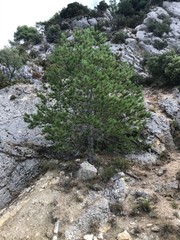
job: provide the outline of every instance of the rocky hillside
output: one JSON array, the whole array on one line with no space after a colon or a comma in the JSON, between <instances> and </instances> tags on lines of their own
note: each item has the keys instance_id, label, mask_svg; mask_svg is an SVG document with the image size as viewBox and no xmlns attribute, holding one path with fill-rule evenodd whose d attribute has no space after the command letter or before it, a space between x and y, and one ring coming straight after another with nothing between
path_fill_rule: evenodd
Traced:
<instances>
[{"instance_id":1,"label":"rocky hillside","mask_svg":"<svg viewBox=\"0 0 180 240\"><path fill-rule=\"evenodd\" d=\"M11 86L0 89L0 127L1 131L0 142L0 207L1 211L0 218L0 240L17 240L32 239L43 240L48 239L83 240L97 240L101 239L108 240L147 240L180 239L180 104L180 90L178 86L159 88L145 85L144 90L145 105L151 114L148 120L144 134L147 148L143 150L138 149L132 154L128 154L119 157L115 167L111 167L114 156L106 154L96 154L97 162L94 166L87 162L84 157L66 160L51 154L47 150L51 144L44 139L40 129L29 129L24 120L24 113L35 113L35 106L38 102L37 93L46 91L42 85L42 81L48 58L57 43L47 34L53 26L41 23L41 41L37 43L29 43L24 46L23 59L27 62L14 72L14 77L10 80ZM144 55L158 55L172 50L179 54L180 46L180 2L164 1L161 6L153 5L144 16L143 21L134 28L125 26L119 29L114 25L115 19L110 10L106 9L99 13L60 20L59 24L67 34L67 40L72 40L73 29L93 26L105 32L108 37L108 44L112 52L117 55L119 60L129 62L143 79L149 78L149 74L144 62ZM0 69L4 76L9 76L9 69L1 63ZM161 26L165 26L165 30L161 31ZM55 17L47 23L54 21Z\"/></svg>"}]
</instances>

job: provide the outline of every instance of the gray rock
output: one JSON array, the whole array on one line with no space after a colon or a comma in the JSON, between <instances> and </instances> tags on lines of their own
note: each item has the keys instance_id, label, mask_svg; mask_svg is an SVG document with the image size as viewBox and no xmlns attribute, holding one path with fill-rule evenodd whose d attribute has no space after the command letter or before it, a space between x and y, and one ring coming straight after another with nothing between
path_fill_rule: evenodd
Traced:
<instances>
[{"instance_id":1,"label":"gray rock","mask_svg":"<svg viewBox=\"0 0 180 240\"><path fill-rule=\"evenodd\" d=\"M139 235L137 239L136 237L135 240L159 240L159 237L157 235L153 234L145 233L143 233Z\"/></svg>"},{"instance_id":2,"label":"gray rock","mask_svg":"<svg viewBox=\"0 0 180 240\"><path fill-rule=\"evenodd\" d=\"M143 153L137 153L126 155L127 159L129 159L136 162L140 163L144 165L148 164L152 165L150 164L155 164L157 161L158 157L159 156L153 153L145 152L141 152Z\"/></svg>"},{"instance_id":3,"label":"gray rock","mask_svg":"<svg viewBox=\"0 0 180 240\"><path fill-rule=\"evenodd\" d=\"M128 192L127 187L123 178L121 176L118 178L112 178L109 183L109 186L105 189L104 194L105 198L108 199L109 203L113 205L114 204L122 204L124 201L126 197Z\"/></svg>"},{"instance_id":4,"label":"gray rock","mask_svg":"<svg viewBox=\"0 0 180 240\"><path fill-rule=\"evenodd\" d=\"M74 28L86 28L90 26L89 22L88 22L87 18L83 18L79 20L76 20L78 19L73 20L72 25Z\"/></svg>"},{"instance_id":5,"label":"gray rock","mask_svg":"<svg viewBox=\"0 0 180 240\"><path fill-rule=\"evenodd\" d=\"M0 208L11 201L22 189L30 183L31 179L39 173L39 162L36 158L37 155L35 150L31 147L36 146L42 146L47 143L42 136L40 129L36 129L32 130L28 129L27 125L24 121L23 117L25 112L32 113L35 111L35 105L38 101L36 96L36 92L42 90L40 86L30 85L14 85L14 86L0 90L0 117L1 115L0 126L1 135L0 142L0 196Z\"/></svg>"},{"instance_id":6,"label":"gray rock","mask_svg":"<svg viewBox=\"0 0 180 240\"><path fill-rule=\"evenodd\" d=\"M78 178L86 180L95 178L97 175L97 170L94 166L87 162L82 162L84 163L80 164L80 169L79 169L77 174Z\"/></svg>"},{"instance_id":7,"label":"gray rock","mask_svg":"<svg viewBox=\"0 0 180 240\"><path fill-rule=\"evenodd\" d=\"M96 24L98 23L97 20L94 18L90 18L92 19L88 19L88 23L92 26L98 25Z\"/></svg>"},{"instance_id":8,"label":"gray rock","mask_svg":"<svg viewBox=\"0 0 180 240\"><path fill-rule=\"evenodd\" d=\"M180 113L180 102L177 101L179 100L173 99L166 99L162 101L161 102L160 104L161 106L170 117L175 118L177 115L179 111Z\"/></svg>"},{"instance_id":9,"label":"gray rock","mask_svg":"<svg viewBox=\"0 0 180 240\"><path fill-rule=\"evenodd\" d=\"M151 145L152 150L159 154L160 154L166 150L173 150L175 149L175 145L173 141L173 138L171 134L170 124L168 120L162 115L159 115L155 113L151 113L151 117L149 119L147 123L147 128L148 136L146 142Z\"/></svg>"},{"instance_id":10,"label":"gray rock","mask_svg":"<svg viewBox=\"0 0 180 240\"><path fill-rule=\"evenodd\" d=\"M159 232L160 231L160 227L156 226L153 226L151 229L152 232Z\"/></svg>"},{"instance_id":11,"label":"gray rock","mask_svg":"<svg viewBox=\"0 0 180 240\"><path fill-rule=\"evenodd\" d=\"M168 12L174 16L177 16L175 17L180 18L180 2L175 2L163 1L163 6L167 11Z\"/></svg>"},{"instance_id":12,"label":"gray rock","mask_svg":"<svg viewBox=\"0 0 180 240\"><path fill-rule=\"evenodd\" d=\"M168 170L164 169L162 169L162 168L158 170L156 174L158 175L156 176L161 176Z\"/></svg>"},{"instance_id":13,"label":"gray rock","mask_svg":"<svg viewBox=\"0 0 180 240\"><path fill-rule=\"evenodd\" d=\"M0 210L2 208L8 203L12 200L12 197L9 190L7 189L9 188L3 187L5 188L0 188Z\"/></svg>"}]
</instances>

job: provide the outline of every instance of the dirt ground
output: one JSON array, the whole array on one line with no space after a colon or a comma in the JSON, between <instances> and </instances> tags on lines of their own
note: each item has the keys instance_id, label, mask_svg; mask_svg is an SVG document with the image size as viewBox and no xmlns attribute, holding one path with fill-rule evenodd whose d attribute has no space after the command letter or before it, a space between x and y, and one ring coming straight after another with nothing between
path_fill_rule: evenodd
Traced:
<instances>
[{"instance_id":1,"label":"dirt ground","mask_svg":"<svg viewBox=\"0 0 180 240\"><path fill-rule=\"evenodd\" d=\"M79 182L75 179L71 180L71 176L60 170L54 169L39 177L30 187L26 188L18 198L8 207L0 212L0 240L45 240L52 239L55 223L59 220L60 222L59 239L63 240L63 234L67 227L81 215L88 200L89 187L86 182ZM117 234L126 229L136 237L136 234L145 232L150 234L156 232L161 239L173 240L180 239L173 228L180 229L180 192L176 189L171 189L163 192L161 187L158 191L156 187L170 184L176 180L176 173L180 168L180 152L169 153L169 157L168 161L164 161L162 165L158 165L147 168L136 165L132 166L130 170L132 177L127 174L125 176L129 192L142 190L152 196L152 208L151 215L146 213L134 216L130 216L133 204L130 193L124 204L124 215L119 216L115 216L110 226L104 234L104 240L113 240L117 239ZM152 107L161 114L162 113L157 104L157 98L166 96L154 94L148 90L146 90L147 101L151 103ZM159 235L164 226L165 230L168 226L172 230L171 235ZM151 231L154 226L159 227L159 231ZM157 173L160 169L164 171L160 177ZM167 92L166 97L169 97Z\"/></svg>"},{"instance_id":2,"label":"dirt ground","mask_svg":"<svg viewBox=\"0 0 180 240\"><path fill-rule=\"evenodd\" d=\"M0 240L23 240L27 239L32 240L43 240L52 239L53 235L54 225L58 218L60 221L60 232L63 233L68 226L81 215L84 210L84 203L87 201L88 191L86 184L74 182L73 185L69 183L69 178L62 172L55 170L48 172L38 180L30 187L24 190L24 191L14 203L12 203L10 207L2 211L1 210L0 223ZM131 173L140 177L140 180L128 181L129 191L142 190L149 194L155 198L154 212L156 212L157 218L151 218L146 214L139 216L131 217L127 214L123 216L115 218L114 224L108 232L106 233L107 239L116 239L117 234L125 229L129 230L136 227L142 231L148 232L148 226L161 225L168 222L175 226L180 226L180 220L175 216L175 212L180 211L180 201L172 197L170 192L166 197L161 193L154 193L154 187L156 184L160 185L174 179L176 173L180 162L180 154L174 152L170 162L166 163L162 168L167 170L161 177L157 176L158 166L146 170L136 166L131 169ZM129 212L129 199L127 198L125 205L125 211ZM77 193L81 193L78 196L82 196L82 200L77 197Z\"/></svg>"}]
</instances>

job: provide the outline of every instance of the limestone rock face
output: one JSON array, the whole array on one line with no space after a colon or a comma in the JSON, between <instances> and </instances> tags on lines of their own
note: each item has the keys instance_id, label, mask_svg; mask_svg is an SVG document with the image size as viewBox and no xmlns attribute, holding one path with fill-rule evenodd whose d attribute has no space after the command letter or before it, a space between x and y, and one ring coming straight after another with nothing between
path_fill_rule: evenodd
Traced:
<instances>
[{"instance_id":1,"label":"limestone rock face","mask_svg":"<svg viewBox=\"0 0 180 240\"><path fill-rule=\"evenodd\" d=\"M35 105L37 102L36 92L41 88L39 86L31 85L14 85L14 86L0 90L0 130L1 134L0 139L0 208L4 207L7 203L11 201L29 182L34 176L38 174L39 170L39 162L36 157L36 154L32 147L33 145L38 146L45 144L45 142L41 134L40 129L36 129L32 130L28 129L27 124L24 122L23 117L25 112L32 113L35 109Z\"/></svg>"},{"instance_id":2,"label":"limestone rock face","mask_svg":"<svg viewBox=\"0 0 180 240\"><path fill-rule=\"evenodd\" d=\"M170 13L174 16L175 16L180 19L180 3L178 2L174 2L164 1L163 3L163 7Z\"/></svg>"},{"instance_id":3,"label":"limestone rock face","mask_svg":"<svg viewBox=\"0 0 180 240\"><path fill-rule=\"evenodd\" d=\"M147 143L151 145L151 147L156 153L160 154L167 149L167 150L171 150L175 149L175 146L172 135L171 136L170 124L167 120L163 115L159 115L155 113L152 113L150 118L147 124L148 137L147 138Z\"/></svg>"},{"instance_id":4,"label":"limestone rock face","mask_svg":"<svg viewBox=\"0 0 180 240\"><path fill-rule=\"evenodd\" d=\"M83 18L79 20L76 20L76 19L72 22L72 26L75 28L86 28L90 26L90 24L88 22L87 18Z\"/></svg>"}]
</instances>

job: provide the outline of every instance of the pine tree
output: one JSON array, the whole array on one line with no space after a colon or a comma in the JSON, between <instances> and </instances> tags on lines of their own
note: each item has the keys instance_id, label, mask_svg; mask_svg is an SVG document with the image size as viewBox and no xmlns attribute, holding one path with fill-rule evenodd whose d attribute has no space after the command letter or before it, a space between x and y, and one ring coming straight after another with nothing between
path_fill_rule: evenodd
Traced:
<instances>
[{"instance_id":1,"label":"pine tree","mask_svg":"<svg viewBox=\"0 0 180 240\"><path fill-rule=\"evenodd\" d=\"M94 161L94 154L97 146L103 143L109 146L114 146L121 150L126 150L133 147L144 125L147 114L144 109L143 97L141 87L134 84L129 80L133 74L132 68L127 64L118 62L105 43L106 39L102 34L92 29L74 31L74 37L72 41L63 40L55 50L49 59L49 67L47 68L45 76L50 89L49 93L45 95L41 95L41 104L38 105L37 113L32 115L25 114L25 119L30 125L30 127L41 126L47 139L53 141L58 151L68 151L66 152L76 151L83 146L87 146L87 153L90 161Z\"/></svg>"}]
</instances>

